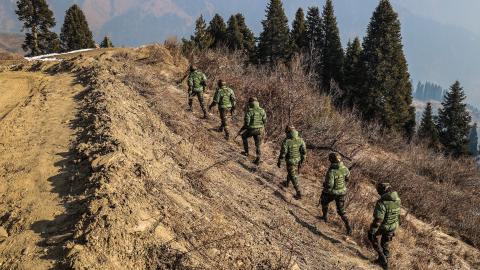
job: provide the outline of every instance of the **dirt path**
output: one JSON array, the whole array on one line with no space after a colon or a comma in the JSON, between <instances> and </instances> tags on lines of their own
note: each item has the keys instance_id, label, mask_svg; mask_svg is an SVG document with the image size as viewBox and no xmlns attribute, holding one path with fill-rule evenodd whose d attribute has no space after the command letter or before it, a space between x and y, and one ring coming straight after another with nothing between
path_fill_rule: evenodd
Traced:
<instances>
[{"instance_id":1,"label":"dirt path","mask_svg":"<svg viewBox=\"0 0 480 270\"><path fill-rule=\"evenodd\" d=\"M49 269L57 267L63 256L63 242L70 236L69 231L72 224L64 197L70 192L71 186L69 180L74 172L71 167L70 144L76 134L71 126L76 113L75 97L84 87L73 83L75 78L69 74L51 76L40 73L14 72L0 73L0 83L2 90L0 98L0 224L10 235L4 242L0 243L0 269Z\"/></svg>"}]
</instances>

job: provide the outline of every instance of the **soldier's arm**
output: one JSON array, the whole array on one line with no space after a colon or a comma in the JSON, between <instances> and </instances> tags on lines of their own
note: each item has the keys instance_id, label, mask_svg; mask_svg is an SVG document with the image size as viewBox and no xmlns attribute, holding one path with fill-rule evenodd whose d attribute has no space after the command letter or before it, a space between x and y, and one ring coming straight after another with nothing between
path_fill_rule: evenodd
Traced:
<instances>
[{"instance_id":1,"label":"soldier's arm","mask_svg":"<svg viewBox=\"0 0 480 270\"><path fill-rule=\"evenodd\" d=\"M236 99L235 94L233 90L231 90L231 94L230 98L232 105L232 109L235 109L236 107Z\"/></svg>"},{"instance_id":2,"label":"soldier's arm","mask_svg":"<svg viewBox=\"0 0 480 270\"><path fill-rule=\"evenodd\" d=\"M244 127L243 125L242 129L246 129L248 126L250 122L251 118L251 116L249 112L248 111L245 113L244 122Z\"/></svg>"},{"instance_id":3,"label":"soldier's arm","mask_svg":"<svg viewBox=\"0 0 480 270\"><path fill-rule=\"evenodd\" d=\"M350 180L350 178L351 174L349 169L347 168L345 168L346 171L345 180L347 182L351 181Z\"/></svg>"},{"instance_id":4,"label":"soldier's arm","mask_svg":"<svg viewBox=\"0 0 480 270\"><path fill-rule=\"evenodd\" d=\"M193 76L189 75L188 79L188 83L189 91L192 91L194 85L192 84L194 84L193 81Z\"/></svg>"},{"instance_id":5,"label":"soldier's arm","mask_svg":"<svg viewBox=\"0 0 480 270\"><path fill-rule=\"evenodd\" d=\"M370 227L369 234L373 235L376 234L382 223L385 217L386 210L384 205L382 203L378 202L377 203L374 212L373 218L374 217L373 221Z\"/></svg>"},{"instance_id":6,"label":"soldier's arm","mask_svg":"<svg viewBox=\"0 0 480 270\"><path fill-rule=\"evenodd\" d=\"M326 175L325 184L325 188L330 192L333 188L335 183L334 182L334 176L333 171L329 169Z\"/></svg>"},{"instance_id":7,"label":"soldier's arm","mask_svg":"<svg viewBox=\"0 0 480 270\"><path fill-rule=\"evenodd\" d=\"M302 143L300 147L301 161L299 161L303 164L306 159L307 155L306 145L304 141L302 139Z\"/></svg>"},{"instance_id":8,"label":"soldier's arm","mask_svg":"<svg viewBox=\"0 0 480 270\"><path fill-rule=\"evenodd\" d=\"M220 89L217 89L215 92L214 97L211 104L210 103L209 109L213 108L216 105L220 102Z\"/></svg>"},{"instance_id":9,"label":"soldier's arm","mask_svg":"<svg viewBox=\"0 0 480 270\"><path fill-rule=\"evenodd\" d=\"M265 111L263 111L262 120L262 121L264 125L265 127L267 123L267 115Z\"/></svg>"}]
</instances>

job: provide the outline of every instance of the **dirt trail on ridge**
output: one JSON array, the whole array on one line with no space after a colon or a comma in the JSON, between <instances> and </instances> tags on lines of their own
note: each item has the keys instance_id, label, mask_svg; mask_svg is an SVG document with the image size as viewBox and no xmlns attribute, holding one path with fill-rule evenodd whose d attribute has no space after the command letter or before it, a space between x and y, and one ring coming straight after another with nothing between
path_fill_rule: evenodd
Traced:
<instances>
[{"instance_id":1,"label":"dirt trail on ridge","mask_svg":"<svg viewBox=\"0 0 480 270\"><path fill-rule=\"evenodd\" d=\"M66 204L65 197L73 190L69 180L75 173L71 165L70 144L76 134L72 125L76 112L75 96L81 92L83 87L74 83L74 76L65 73L52 76L38 72L2 72L0 76L2 91L0 99L0 224L8 233L6 240L0 243L0 269L50 269L58 267L63 255L63 242L69 238L73 220L70 207Z\"/></svg>"}]
</instances>

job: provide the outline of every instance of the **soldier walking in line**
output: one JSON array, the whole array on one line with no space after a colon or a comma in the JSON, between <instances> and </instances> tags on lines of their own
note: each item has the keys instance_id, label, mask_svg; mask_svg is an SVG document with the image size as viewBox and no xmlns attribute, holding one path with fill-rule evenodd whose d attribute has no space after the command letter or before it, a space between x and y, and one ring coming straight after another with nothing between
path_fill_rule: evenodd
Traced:
<instances>
[{"instance_id":1,"label":"soldier walking in line","mask_svg":"<svg viewBox=\"0 0 480 270\"><path fill-rule=\"evenodd\" d=\"M248 107L245 113L244 124L242 128L239 132L242 136L244 150L242 154L248 157L249 151L248 138L253 137L255 142L256 150L256 158L254 162L257 165L259 165L261 161L261 147L264 135L266 122L267 122L267 116L265 110L261 108L259 103L256 98L252 97L249 101Z\"/></svg>"},{"instance_id":2,"label":"soldier walking in line","mask_svg":"<svg viewBox=\"0 0 480 270\"><path fill-rule=\"evenodd\" d=\"M281 169L282 160L286 160L288 174L287 179L283 184L287 189L291 181L296 191L296 194L294 198L298 200L302 197L298 182L298 173L306 158L306 146L304 140L300 137L298 131L292 126L286 127L286 132L287 138L283 142L281 148L280 154L278 160L277 166Z\"/></svg>"},{"instance_id":3,"label":"soldier walking in line","mask_svg":"<svg viewBox=\"0 0 480 270\"><path fill-rule=\"evenodd\" d=\"M322 193L320 203L322 207L322 211L323 215L321 219L326 222L328 221L328 212L329 204L335 200L337 212L341 218L345 225L346 229L347 235L351 235L352 231L345 209L345 198L347 191L347 187L346 185L350 177L350 173L347 167L343 163L340 156L334 152L329 155L329 160L331 164L326 175Z\"/></svg>"},{"instance_id":4,"label":"soldier walking in line","mask_svg":"<svg viewBox=\"0 0 480 270\"><path fill-rule=\"evenodd\" d=\"M225 140L229 140L230 136L229 127L229 123L227 114L229 113L233 116L235 110L236 104L236 100L234 92L231 88L227 87L225 82L222 80L218 80L218 88L215 93L213 101L209 107L209 112L214 106L218 105L219 115L220 113L221 124L218 131L220 132L225 131Z\"/></svg>"},{"instance_id":5,"label":"soldier walking in line","mask_svg":"<svg viewBox=\"0 0 480 270\"><path fill-rule=\"evenodd\" d=\"M188 99L189 111L193 111L193 100L195 96L197 96L200 106L204 115L204 119L207 119L208 117L207 111L205 106L204 97L205 88L207 84L207 78L205 74L200 71L193 65L190 68L190 73L188 77Z\"/></svg>"}]
</instances>

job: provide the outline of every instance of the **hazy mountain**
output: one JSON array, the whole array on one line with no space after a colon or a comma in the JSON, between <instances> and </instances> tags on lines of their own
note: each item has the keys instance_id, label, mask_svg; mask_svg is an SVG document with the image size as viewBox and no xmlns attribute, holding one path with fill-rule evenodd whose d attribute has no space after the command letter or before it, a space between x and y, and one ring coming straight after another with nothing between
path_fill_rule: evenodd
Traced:
<instances>
[{"instance_id":1,"label":"hazy mountain","mask_svg":"<svg viewBox=\"0 0 480 270\"><path fill-rule=\"evenodd\" d=\"M480 21L476 14L480 7L480 0L461 0L457 1L445 0L392 0L401 17L406 55L409 62L409 68L415 85L418 80L435 82L446 88L457 79L461 81L473 103L480 104L480 94L475 90L480 89L480 55L476 52L480 46ZM84 10L97 41L105 35L111 36L115 45L135 46L162 40L169 36L189 36L193 30L194 20L202 13L208 20L217 12L227 18L232 13L240 12L244 14L250 27L258 34L261 29L261 24L268 0L119 0L47 0L54 11L58 22L56 31L60 29L65 10L74 3L79 4ZM363 36L372 13L379 0L334 0L335 7L344 43L355 35ZM20 32L20 26L14 13L15 0L0 0L0 32ZM324 0L283 0L288 16L292 18L298 7L306 8L313 5L323 5Z\"/></svg>"}]
</instances>

